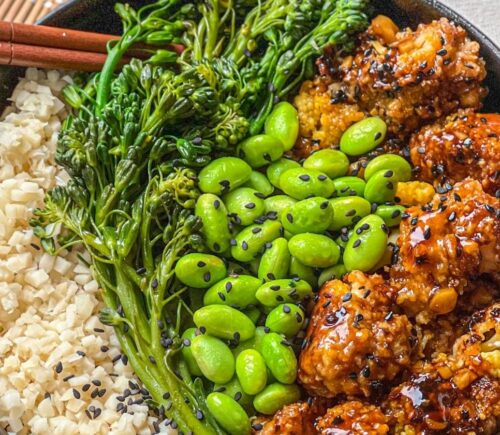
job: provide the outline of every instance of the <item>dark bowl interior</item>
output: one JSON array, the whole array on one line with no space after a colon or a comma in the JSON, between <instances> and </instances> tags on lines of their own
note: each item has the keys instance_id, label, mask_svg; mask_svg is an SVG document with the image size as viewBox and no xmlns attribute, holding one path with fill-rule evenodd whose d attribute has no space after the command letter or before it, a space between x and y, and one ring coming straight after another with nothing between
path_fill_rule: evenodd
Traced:
<instances>
[{"instance_id":1,"label":"dark bowl interior","mask_svg":"<svg viewBox=\"0 0 500 435\"><path fill-rule=\"evenodd\" d=\"M488 73L487 82L490 92L485 102L484 111L498 111L500 98L500 49L477 28L468 21L436 0L374 0L378 13L383 13L394 19L399 26L410 26L414 27L421 22L428 22L442 16L446 17L461 25L468 31L470 36L481 44L481 52L486 62ZM120 34L120 23L113 9L115 0L72 0L42 20L40 24L115 34ZM8 67L0 67L0 110L5 106L6 100L10 95L18 79L23 73L23 69ZM132 0L128 2L135 6L146 2L138 0Z\"/></svg>"}]
</instances>

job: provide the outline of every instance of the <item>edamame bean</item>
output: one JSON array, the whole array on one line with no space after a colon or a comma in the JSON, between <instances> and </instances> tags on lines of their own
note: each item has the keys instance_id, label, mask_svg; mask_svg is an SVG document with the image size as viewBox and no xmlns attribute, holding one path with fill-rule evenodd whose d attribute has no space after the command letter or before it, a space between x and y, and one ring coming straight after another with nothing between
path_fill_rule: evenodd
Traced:
<instances>
[{"instance_id":1,"label":"edamame bean","mask_svg":"<svg viewBox=\"0 0 500 435\"><path fill-rule=\"evenodd\" d=\"M223 198L229 216L236 224L246 226L252 224L255 219L264 214L265 210L265 204L261 194L255 190L247 187L240 187L225 195Z\"/></svg>"},{"instance_id":2,"label":"edamame bean","mask_svg":"<svg viewBox=\"0 0 500 435\"><path fill-rule=\"evenodd\" d=\"M221 157L211 162L201 170L198 176L200 190L205 193L220 194L227 193L245 183L250 177L252 170L250 166L243 160L235 157Z\"/></svg>"},{"instance_id":3,"label":"edamame bean","mask_svg":"<svg viewBox=\"0 0 500 435\"><path fill-rule=\"evenodd\" d=\"M254 412L253 405L253 397L245 393L242 388L237 376L234 376L228 383L222 384L214 384L213 392L221 393L226 395L237 401L247 412L252 413Z\"/></svg>"},{"instance_id":4,"label":"edamame bean","mask_svg":"<svg viewBox=\"0 0 500 435\"><path fill-rule=\"evenodd\" d=\"M184 344L181 350L183 358L187 365L189 371L192 376L201 376L202 373L192 353L192 349L191 344L193 340L196 336L196 328L189 328L184 331L181 338Z\"/></svg>"},{"instance_id":5,"label":"edamame bean","mask_svg":"<svg viewBox=\"0 0 500 435\"><path fill-rule=\"evenodd\" d=\"M202 233L209 249L217 253L225 252L229 248L231 236L229 229L229 221L227 217L227 210L221 199L217 196L212 194L202 194L198 199L195 208L195 213L200 219L202 223Z\"/></svg>"},{"instance_id":6,"label":"edamame bean","mask_svg":"<svg viewBox=\"0 0 500 435\"><path fill-rule=\"evenodd\" d=\"M197 288L207 288L224 278L226 275L226 267L224 263L220 258L213 255L207 254L192 253L182 256L177 262L175 268L175 273L178 279L184 284L190 287Z\"/></svg>"},{"instance_id":7,"label":"edamame bean","mask_svg":"<svg viewBox=\"0 0 500 435\"><path fill-rule=\"evenodd\" d=\"M298 260L292 256L290 262L289 275L293 278L298 278L307 282L314 288L316 288L318 283L317 277L312 267L304 265Z\"/></svg>"},{"instance_id":8,"label":"edamame bean","mask_svg":"<svg viewBox=\"0 0 500 435\"><path fill-rule=\"evenodd\" d=\"M230 349L224 342L217 338L207 335L202 334L193 338L191 344L193 356L203 375L209 380L216 383L226 383L233 377L235 370L235 361L232 353Z\"/></svg>"},{"instance_id":9,"label":"edamame bean","mask_svg":"<svg viewBox=\"0 0 500 435\"><path fill-rule=\"evenodd\" d=\"M285 340L285 343L282 335L272 332L270 332L263 337L261 348L261 353L267 366L275 378L280 382L284 384L291 384L296 381L297 371L297 359L291 346Z\"/></svg>"},{"instance_id":10,"label":"edamame bean","mask_svg":"<svg viewBox=\"0 0 500 435\"><path fill-rule=\"evenodd\" d=\"M259 254L266 243L271 242L281 236L282 227L281 222L274 220L267 220L262 224L257 224L246 227L241 232L237 234L235 238L232 242L231 253L234 259L243 262L250 262Z\"/></svg>"},{"instance_id":11,"label":"edamame bean","mask_svg":"<svg viewBox=\"0 0 500 435\"><path fill-rule=\"evenodd\" d=\"M250 269L247 266L249 265L244 265L244 266L238 263L232 261L228 261L227 264L227 275L250 275L251 273Z\"/></svg>"},{"instance_id":12,"label":"edamame bean","mask_svg":"<svg viewBox=\"0 0 500 435\"><path fill-rule=\"evenodd\" d=\"M259 413L267 415L272 415L286 405L296 402L300 399L300 388L296 385L285 385L277 383L274 383L269 385L260 393L254 398L253 404L255 408Z\"/></svg>"},{"instance_id":13,"label":"edamame bean","mask_svg":"<svg viewBox=\"0 0 500 435\"><path fill-rule=\"evenodd\" d=\"M256 295L257 298L262 305L269 307L275 307L280 304L286 302L298 302L312 296L312 288L306 281L294 279L281 279L279 280L275 280L265 283L257 290Z\"/></svg>"},{"instance_id":14,"label":"edamame bean","mask_svg":"<svg viewBox=\"0 0 500 435\"><path fill-rule=\"evenodd\" d=\"M324 173L332 179L341 177L347 174L349 167L349 160L343 152L331 149L323 149L313 153L304 161L303 165L305 168L318 170Z\"/></svg>"},{"instance_id":15,"label":"edamame bean","mask_svg":"<svg viewBox=\"0 0 500 435\"><path fill-rule=\"evenodd\" d=\"M236 360L236 374L244 392L250 395L255 395L264 389L267 383L267 370L265 361L261 354L257 350L248 349L239 354Z\"/></svg>"},{"instance_id":16,"label":"edamame bean","mask_svg":"<svg viewBox=\"0 0 500 435\"><path fill-rule=\"evenodd\" d=\"M245 187L249 187L259 192L266 197L272 194L274 190L274 186L270 182L265 175L260 172L256 171L252 171L251 175L249 179L243 186Z\"/></svg>"},{"instance_id":17,"label":"edamame bean","mask_svg":"<svg viewBox=\"0 0 500 435\"><path fill-rule=\"evenodd\" d=\"M294 145L298 137L299 127L298 113L294 106L287 102L281 102L276 105L268 116L265 123L265 133L279 139L283 145L285 151L289 151Z\"/></svg>"},{"instance_id":18,"label":"edamame bean","mask_svg":"<svg viewBox=\"0 0 500 435\"><path fill-rule=\"evenodd\" d=\"M361 218L370 214L371 206L367 200L358 196L350 196L348 197L333 198L329 200L332 206L333 212L333 220L329 227L330 230L337 231L344 227L348 227L358 222Z\"/></svg>"},{"instance_id":19,"label":"edamame bean","mask_svg":"<svg viewBox=\"0 0 500 435\"><path fill-rule=\"evenodd\" d=\"M268 315L266 319L265 325L273 332L285 335L286 337L290 338L296 335L303 326L305 317L303 310L295 304L288 303L290 304L282 304L273 309Z\"/></svg>"},{"instance_id":20,"label":"edamame bean","mask_svg":"<svg viewBox=\"0 0 500 435\"><path fill-rule=\"evenodd\" d=\"M211 393L207 396L206 403L211 414L222 428L231 435L245 435L251 433L251 426L249 418L241 405L229 396L222 393Z\"/></svg>"},{"instance_id":21,"label":"edamame bean","mask_svg":"<svg viewBox=\"0 0 500 435\"><path fill-rule=\"evenodd\" d=\"M248 307L250 305L259 303L255 296L255 293L262 283L260 279L250 275L238 275L234 276L230 276L219 281L206 291L203 300L203 305L226 305L241 309Z\"/></svg>"},{"instance_id":22,"label":"edamame bean","mask_svg":"<svg viewBox=\"0 0 500 435\"><path fill-rule=\"evenodd\" d=\"M251 320L244 314L236 309L225 305L209 305L196 310L193 316L193 321L198 328L204 327L207 333L216 337L229 340L245 341L253 337L255 332L255 326Z\"/></svg>"},{"instance_id":23,"label":"edamame bean","mask_svg":"<svg viewBox=\"0 0 500 435\"><path fill-rule=\"evenodd\" d=\"M395 254L397 254L398 247L397 242L400 233L399 229L395 229L390 233L384 253L377 264L372 268L372 271L376 271L384 266L393 264L393 259Z\"/></svg>"},{"instance_id":24,"label":"edamame bean","mask_svg":"<svg viewBox=\"0 0 500 435\"><path fill-rule=\"evenodd\" d=\"M334 190L334 186L332 180L325 174L314 169L298 168L289 169L280 175L279 184L282 191L288 195L296 199L301 200L311 196L315 196L329 198L332 194Z\"/></svg>"},{"instance_id":25,"label":"edamame bean","mask_svg":"<svg viewBox=\"0 0 500 435\"><path fill-rule=\"evenodd\" d=\"M375 214L383 219L387 226L391 227L399 225L402 219L401 214L407 209L403 206L397 205L388 205L382 204L377 207Z\"/></svg>"},{"instance_id":26,"label":"edamame bean","mask_svg":"<svg viewBox=\"0 0 500 435\"><path fill-rule=\"evenodd\" d=\"M269 197L264 200L265 205L266 209L266 213L276 213L279 219L281 220L281 214L287 207L291 206L297 202L296 200L286 195L274 195L276 196Z\"/></svg>"},{"instance_id":27,"label":"edamame bean","mask_svg":"<svg viewBox=\"0 0 500 435\"><path fill-rule=\"evenodd\" d=\"M338 261L340 257L340 248L335 242L328 237L323 235L306 233L293 236L289 241L289 249L292 256L296 258L306 266L324 268L335 265Z\"/></svg>"},{"instance_id":28,"label":"edamame bean","mask_svg":"<svg viewBox=\"0 0 500 435\"><path fill-rule=\"evenodd\" d=\"M370 161L365 169L364 176L365 180L369 180L376 172L383 170L393 170L399 182L406 182L411 180L412 172L410 164L401 156L394 154L384 154L374 158L374 159Z\"/></svg>"},{"instance_id":29,"label":"edamame bean","mask_svg":"<svg viewBox=\"0 0 500 435\"><path fill-rule=\"evenodd\" d=\"M328 281L336 279L341 279L344 274L348 272L347 271L346 267L342 264L338 264L336 265L331 267L323 270L320 275L318 279L318 285L321 286Z\"/></svg>"},{"instance_id":30,"label":"edamame bean","mask_svg":"<svg viewBox=\"0 0 500 435\"><path fill-rule=\"evenodd\" d=\"M282 174L286 171L290 169L297 168L301 167L299 163L293 160L286 158L282 158L268 166L266 173L267 177L273 186L280 188L279 180Z\"/></svg>"},{"instance_id":31,"label":"edamame bean","mask_svg":"<svg viewBox=\"0 0 500 435\"><path fill-rule=\"evenodd\" d=\"M364 194L366 184L365 181L360 178L352 176L345 176L333 180L334 189L333 196L335 197L358 196L362 197Z\"/></svg>"},{"instance_id":32,"label":"edamame bean","mask_svg":"<svg viewBox=\"0 0 500 435\"><path fill-rule=\"evenodd\" d=\"M284 229L293 234L308 233L322 233L328 229L331 224L334 217L334 212L331 204L327 199L319 197L314 197L300 201L293 205L287 208L282 212L281 219Z\"/></svg>"},{"instance_id":33,"label":"edamame bean","mask_svg":"<svg viewBox=\"0 0 500 435\"><path fill-rule=\"evenodd\" d=\"M341 151L350 156L358 156L366 153L377 147L385 138L387 130L387 127L384 121L378 117L368 117L350 126L343 134L340 141L340 147Z\"/></svg>"},{"instance_id":34,"label":"edamame bean","mask_svg":"<svg viewBox=\"0 0 500 435\"><path fill-rule=\"evenodd\" d=\"M258 322L262 315L261 311L256 307L252 306L250 306L245 309L241 310L246 316L250 318L250 319L255 325Z\"/></svg>"},{"instance_id":35,"label":"edamame bean","mask_svg":"<svg viewBox=\"0 0 500 435\"><path fill-rule=\"evenodd\" d=\"M278 139L267 134L263 134L259 135L253 136L244 141L239 147L239 156L245 160L252 168L259 168L279 159L283 154L284 150L282 142Z\"/></svg>"},{"instance_id":36,"label":"edamame bean","mask_svg":"<svg viewBox=\"0 0 500 435\"><path fill-rule=\"evenodd\" d=\"M387 241L386 225L382 219L378 216L371 214L362 219L355 227L353 235L349 240L346 246L343 257L344 265L348 271L356 270L360 270L365 272L371 270L378 262L385 252Z\"/></svg>"},{"instance_id":37,"label":"edamame bean","mask_svg":"<svg viewBox=\"0 0 500 435\"><path fill-rule=\"evenodd\" d=\"M364 196L368 201L376 203L392 202L394 200L398 182L398 179L392 170L381 170L371 176L366 185Z\"/></svg>"},{"instance_id":38,"label":"edamame bean","mask_svg":"<svg viewBox=\"0 0 500 435\"><path fill-rule=\"evenodd\" d=\"M290 261L290 254L288 248L288 243L286 239L282 238L278 238L271 242L271 246L267 248L261 258L258 271L258 277L262 280L269 281L287 277Z\"/></svg>"}]
</instances>

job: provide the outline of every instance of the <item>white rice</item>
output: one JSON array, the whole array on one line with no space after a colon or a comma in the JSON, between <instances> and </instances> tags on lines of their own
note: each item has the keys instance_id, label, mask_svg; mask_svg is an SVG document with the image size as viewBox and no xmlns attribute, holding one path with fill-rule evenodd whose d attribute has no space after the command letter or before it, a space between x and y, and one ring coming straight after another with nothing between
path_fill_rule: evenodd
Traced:
<instances>
[{"instance_id":1,"label":"white rice","mask_svg":"<svg viewBox=\"0 0 500 435\"><path fill-rule=\"evenodd\" d=\"M55 71L44 72L30 68L13 92L11 107L6 110L0 122L0 427L11 433L64 435L79 434L151 434L154 417L150 416L145 404L129 404L125 413L117 411L118 399L129 387L129 381L137 382L129 365L124 365L122 361L112 362L120 353L118 342L111 328L101 325L97 316L101 306L98 287L86 265L78 259L77 252L62 252L54 258L38 248L38 241L28 223L34 209L42 206L45 191L68 178L55 164L53 158L59 129L67 111L58 96L60 91L72 79ZM123 401L124 406L142 396L133 394ZM62 372L56 373L58 363L62 364ZM167 432L165 426L161 425L162 432Z\"/></svg>"}]
</instances>

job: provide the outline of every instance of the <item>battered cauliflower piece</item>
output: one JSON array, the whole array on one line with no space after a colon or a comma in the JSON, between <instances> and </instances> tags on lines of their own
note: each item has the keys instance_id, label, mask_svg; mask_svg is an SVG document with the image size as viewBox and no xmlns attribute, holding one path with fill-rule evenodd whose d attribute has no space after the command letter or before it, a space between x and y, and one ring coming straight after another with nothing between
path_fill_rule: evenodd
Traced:
<instances>
[{"instance_id":1,"label":"battered cauliflower piece","mask_svg":"<svg viewBox=\"0 0 500 435\"><path fill-rule=\"evenodd\" d=\"M428 206L407 208L408 217L401 222L398 243L399 250L391 270L391 282L398 290L396 302L411 316L416 316L417 323L428 323L435 315L450 313L456 306L458 297L468 290L469 280L474 279L485 273L497 274L500 264L500 221L498 217L499 201L482 190L481 183L468 179L458 183L445 195L436 195Z\"/></svg>"},{"instance_id":2,"label":"battered cauliflower piece","mask_svg":"<svg viewBox=\"0 0 500 435\"><path fill-rule=\"evenodd\" d=\"M479 376L471 370L452 358L442 355L438 360L431 362L421 362L415 366L409 380L394 388L383 405L383 409L390 419L395 433L426 434L442 433L451 434L496 434L498 429L497 420L500 416L500 383L497 379L487 376Z\"/></svg>"},{"instance_id":3,"label":"battered cauliflower piece","mask_svg":"<svg viewBox=\"0 0 500 435\"><path fill-rule=\"evenodd\" d=\"M310 394L330 398L343 393L349 397L362 396L367 397L379 395L389 382L394 380L402 370L410 365L412 352L416 344L416 332L406 316L395 313L391 299L393 295L392 290L380 275L367 275L358 271L353 271L344 277L343 281L335 280L326 283L321 290L311 316L299 362L299 370L298 379Z\"/></svg>"},{"instance_id":4,"label":"battered cauliflower piece","mask_svg":"<svg viewBox=\"0 0 500 435\"><path fill-rule=\"evenodd\" d=\"M399 182L397 185L396 196L399 200L399 203L406 206L415 206L420 205L420 206L428 204L431 201L435 194L435 190L431 184L419 181L411 181L407 182Z\"/></svg>"},{"instance_id":5,"label":"battered cauliflower piece","mask_svg":"<svg viewBox=\"0 0 500 435\"><path fill-rule=\"evenodd\" d=\"M315 427L315 421L319 416L324 414L327 408L326 400L319 398L315 398L306 402L300 402L285 406L280 410L269 420L259 419L252 424L254 431L260 435L312 435L317 434Z\"/></svg>"},{"instance_id":6,"label":"battered cauliflower piece","mask_svg":"<svg viewBox=\"0 0 500 435\"><path fill-rule=\"evenodd\" d=\"M317 432L321 435L335 435L339 434L352 435L358 434L369 435L381 435L389 433L388 419L378 407L357 401L349 401L329 409L325 415L318 420L317 427Z\"/></svg>"},{"instance_id":7,"label":"battered cauliflower piece","mask_svg":"<svg viewBox=\"0 0 500 435\"><path fill-rule=\"evenodd\" d=\"M500 169L500 114L480 114L467 110L456 113L432 125L423 128L412 136L410 143L411 160L414 165L419 179L431 183L444 185L447 183L452 184L470 177L479 181L488 194L500 196L500 177L498 173Z\"/></svg>"}]
</instances>

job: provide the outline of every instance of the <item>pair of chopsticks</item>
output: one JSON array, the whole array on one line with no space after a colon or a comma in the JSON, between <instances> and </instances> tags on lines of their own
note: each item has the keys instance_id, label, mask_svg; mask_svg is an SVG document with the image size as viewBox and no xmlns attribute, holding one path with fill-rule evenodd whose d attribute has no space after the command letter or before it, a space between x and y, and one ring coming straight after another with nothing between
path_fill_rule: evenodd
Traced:
<instances>
[{"instance_id":1,"label":"pair of chopsticks","mask_svg":"<svg viewBox=\"0 0 500 435\"><path fill-rule=\"evenodd\" d=\"M58 6L65 2L63 0L0 0L0 19L8 21L21 22L31 24L46 15Z\"/></svg>"},{"instance_id":2,"label":"pair of chopsticks","mask_svg":"<svg viewBox=\"0 0 500 435\"><path fill-rule=\"evenodd\" d=\"M107 57L107 42L120 38L118 36L51 27L30 25L10 22L0 21L0 64L17 66L84 71L100 71ZM127 63L132 56L144 59L150 56L147 45L132 48L122 62ZM176 46L167 47L178 52L182 52L182 46Z\"/></svg>"}]
</instances>

